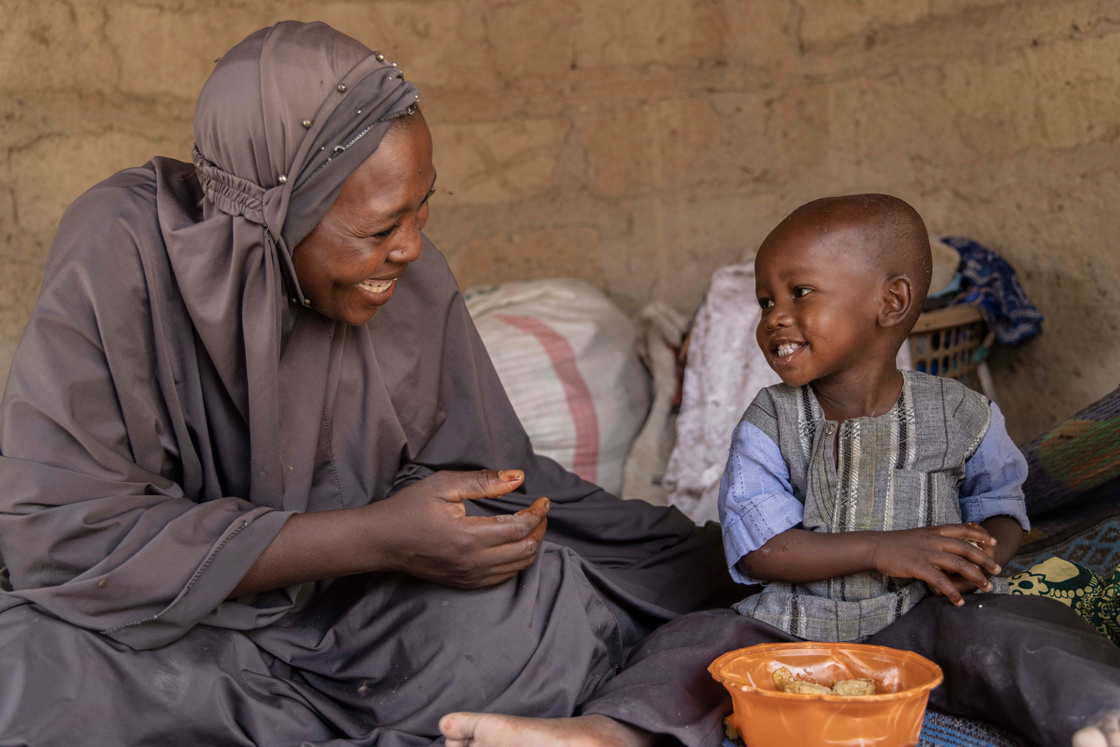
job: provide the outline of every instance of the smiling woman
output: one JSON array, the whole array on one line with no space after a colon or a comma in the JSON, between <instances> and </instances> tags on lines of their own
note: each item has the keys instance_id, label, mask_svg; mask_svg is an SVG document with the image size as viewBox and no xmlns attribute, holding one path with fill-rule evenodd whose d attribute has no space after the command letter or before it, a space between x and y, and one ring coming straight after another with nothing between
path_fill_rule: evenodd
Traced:
<instances>
[{"instance_id":1,"label":"smiling woman","mask_svg":"<svg viewBox=\"0 0 1120 747\"><path fill-rule=\"evenodd\" d=\"M396 281L423 250L422 231L429 217L429 199L434 191L435 171L432 165L432 138L419 110L413 115L395 119L378 149L348 177L334 204L292 254L297 277L313 308L328 317L354 325L365 324L391 298Z\"/></svg>"},{"instance_id":2,"label":"smiling woman","mask_svg":"<svg viewBox=\"0 0 1120 747\"><path fill-rule=\"evenodd\" d=\"M56 234L36 307L15 357L0 411L0 551L9 566L0 595L0 743L70 745L94 728L99 744L349 744L408 747L437 740L439 717L458 709L569 717L613 674L633 644L664 621L706 604L728 588L717 527L699 529L676 511L621 501L534 454L482 345L446 263L424 235L435 177L430 133L417 107L419 93L385 57L322 24L283 23L254 34L223 56L198 99L192 165L160 157L97 185L71 205Z\"/></svg>"}]
</instances>

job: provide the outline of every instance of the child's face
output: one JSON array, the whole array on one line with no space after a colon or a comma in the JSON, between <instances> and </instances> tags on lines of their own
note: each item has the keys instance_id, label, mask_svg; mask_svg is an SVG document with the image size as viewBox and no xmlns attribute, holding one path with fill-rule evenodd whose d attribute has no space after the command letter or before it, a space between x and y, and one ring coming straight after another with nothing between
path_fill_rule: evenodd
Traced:
<instances>
[{"instance_id":1,"label":"child's face","mask_svg":"<svg viewBox=\"0 0 1120 747\"><path fill-rule=\"evenodd\" d=\"M756 258L756 294L763 313L757 329L757 340L770 365L787 385L799 386L871 364L879 346L870 344L877 331L879 314L882 307L881 284L862 248L860 236L855 230L841 226L822 231L816 226L795 226L779 226L764 242Z\"/></svg>"}]
</instances>

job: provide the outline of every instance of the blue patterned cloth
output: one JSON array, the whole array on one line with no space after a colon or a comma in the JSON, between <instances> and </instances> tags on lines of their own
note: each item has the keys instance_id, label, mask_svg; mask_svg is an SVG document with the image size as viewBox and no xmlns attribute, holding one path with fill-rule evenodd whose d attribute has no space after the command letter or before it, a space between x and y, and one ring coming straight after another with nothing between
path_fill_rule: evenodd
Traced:
<instances>
[{"instance_id":1,"label":"blue patterned cloth","mask_svg":"<svg viewBox=\"0 0 1120 747\"><path fill-rule=\"evenodd\" d=\"M1002 345L1016 345L1039 333L1044 316L1030 301L1023 290L1012 266L994 252L969 239L957 237L943 237L942 241L956 249L961 256L959 271L961 278L961 291L952 304L968 304L977 306L989 327Z\"/></svg>"},{"instance_id":2,"label":"blue patterned cloth","mask_svg":"<svg viewBox=\"0 0 1120 747\"><path fill-rule=\"evenodd\" d=\"M1036 747L1030 742L988 723L948 715L927 710L925 715L920 739L916 747ZM743 747L743 743L724 738L722 747Z\"/></svg>"}]
</instances>

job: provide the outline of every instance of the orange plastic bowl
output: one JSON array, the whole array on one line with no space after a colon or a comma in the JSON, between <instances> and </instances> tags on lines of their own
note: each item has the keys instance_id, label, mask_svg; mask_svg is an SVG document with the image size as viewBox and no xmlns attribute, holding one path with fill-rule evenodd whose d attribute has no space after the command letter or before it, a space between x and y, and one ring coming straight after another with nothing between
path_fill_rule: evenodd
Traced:
<instances>
[{"instance_id":1,"label":"orange plastic bowl","mask_svg":"<svg viewBox=\"0 0 1120 747\"><path fill-rule=\"evenodd\" d=\"M878 646L849 643L804 643L761 644L725 653L709 666L710 674L730 691L734 709L733 720L748 747L790 747L794 745L836 747L900 747L917 744L930 691L944 680L940 666L915 653ZM772 677L774 671L783 665L796 677L800 675L826 686L843 679L866 678L874 681L877 694L866 696L811 695L783 692L775 688Z\"/></svg>"}]
</instances>

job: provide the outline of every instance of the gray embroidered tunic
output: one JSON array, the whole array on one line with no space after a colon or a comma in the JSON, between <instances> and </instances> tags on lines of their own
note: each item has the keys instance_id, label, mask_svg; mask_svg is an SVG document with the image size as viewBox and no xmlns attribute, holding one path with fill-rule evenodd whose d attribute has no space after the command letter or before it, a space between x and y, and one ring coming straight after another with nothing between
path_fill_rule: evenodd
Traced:
<instances>
[{"instance_id":1,"label":"gray embroidered tunic","mask_svg":"<svg viewBox=\"0 0 1120 747\"><path fill-rule=\"evenodd\" d=\"M781 384L762 390L742 419L754 425L778 446L789 470L790 486L795 497L804 504L803 528L814 531L833 532L898 530L962 522L959 494L966 463L981 444L992 420L987 398L952 380L904 371L904 383L895 407L882 416L849 419L840 423L827 421L809 386L794 388ZM803 638L824 641L848 641L870 636L896 620L928 593L926 582L888 577L876 572L865 572L804 584L770 583L762 592L738 603L736 610ZM997 591L1006 591L1005 581L992 579Z\"/></svg>"}]
</instances>

